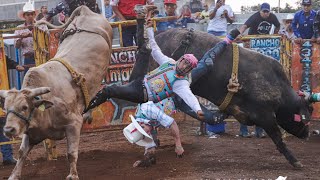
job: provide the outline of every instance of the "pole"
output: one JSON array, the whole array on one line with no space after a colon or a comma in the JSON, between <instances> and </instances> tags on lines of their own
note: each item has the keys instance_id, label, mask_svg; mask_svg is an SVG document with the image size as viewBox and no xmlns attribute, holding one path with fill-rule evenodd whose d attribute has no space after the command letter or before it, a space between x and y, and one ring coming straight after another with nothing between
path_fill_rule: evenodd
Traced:
<instances>
[{"instance_id":1,"label":"pole","mask_svg":"<svg viewBox=\"0 0 320 180\"><path fill-rule=\"evenodd\" d=\"M101 12L104 17L105 15L105 7L104 0L100 0L101 4Z\"/></svg>"},{"instance_id":2,"label":"pole","mask_svg":"<svg viewBox=\"0 0 320 180\"><path fill-rule=\"evenodd\" d=\"M278 13L280 13L280 1L282 0L278 0Z\"/></svg>"}]
</instances>

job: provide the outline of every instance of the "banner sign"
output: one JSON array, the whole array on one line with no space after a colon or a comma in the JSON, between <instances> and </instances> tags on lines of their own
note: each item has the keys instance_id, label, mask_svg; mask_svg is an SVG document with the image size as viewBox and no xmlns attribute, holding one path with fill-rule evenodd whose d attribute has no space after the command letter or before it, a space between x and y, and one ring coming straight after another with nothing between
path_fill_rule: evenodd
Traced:
<instances>
[{"instance_id":1,"label":"banner sign","mask_svg":"<svg viewBox=\"0 0 320 180\"><path fill-rule=\"evenodd\" d=\"M320 92L320 70L319 72L320 66L320 59L319 52L320 45L315 43L311 43L310 41L305 41L302 45L296 44L293 45L292 61L291 70L291 82L293 87L296 91L300 90L312 93ZM313 119L320 119L320 103L313 103L314 110L312 116Z\"/></svg>"},{"instance_id":2,"label":"banner sign","mask_svg":"<svg viewBox=\"0 0 320 180\"><path fill-rule=\"evenodd\" d=\"M281 37L268 37L266 38L254 38L250 39L250 46L249 48L265 55L270 56L272 57L278 61L280 61L280 53L281 41Z\"/></svg>"}]
</instances>

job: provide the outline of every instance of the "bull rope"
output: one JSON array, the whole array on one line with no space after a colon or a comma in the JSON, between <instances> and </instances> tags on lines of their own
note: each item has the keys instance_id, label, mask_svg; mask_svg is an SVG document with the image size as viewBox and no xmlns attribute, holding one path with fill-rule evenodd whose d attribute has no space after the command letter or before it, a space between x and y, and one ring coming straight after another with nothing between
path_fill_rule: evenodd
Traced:
<instances>
[{"instance_id":1,"label":"bull rope","mask_svg":"<svg viewBox=\"0 0 320 180\"><path fill-rule=\"evenodd\" d=\"M48 61L57 61L64 65L67 68L71 75L74 82L79 86L80 86L84 97L85 103L85 108L89 106L89 102L90 102L88 90L86 85L85 84L85 79L84 74L76 72L72 67L72 66L65 61L61 58L55 58Z\"/></svg>"},{"instance_id":2,"label":"bull rope","mask_svg":"<svg viewBox=\"0 0 320 180\"><path fill-rule=\"evenodd\" d=\"M239 48L237 44L235 43L233 43L233 64L231 78L229 81L228 90L228 92L221 105L218 107L220 111L224 111L230 103L233 97L233 96L237 91L239 89L236 89L236 91L233 91L229 89L229 85L233 83L235 81L237 82L238 77L238 73L239 57Z\"/></svg>"}]
</instances>

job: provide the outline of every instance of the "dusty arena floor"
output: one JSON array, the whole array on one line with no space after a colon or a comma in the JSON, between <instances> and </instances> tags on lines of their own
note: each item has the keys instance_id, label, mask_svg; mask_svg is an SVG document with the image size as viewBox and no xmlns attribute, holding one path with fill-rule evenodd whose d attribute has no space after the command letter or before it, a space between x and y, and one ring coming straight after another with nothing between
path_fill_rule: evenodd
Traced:
<instances>
[{"instance_id":1,"label":"dusty arena floor","mask_svg":"<svg viewBox=\"0 0 320 180\"><path fill-rule=\"evenodd\" d=\"M135 161L143 157L143 149L128 143L122 134L122 131L108 131L96 133L84 133L81 138L78 166L79 177L83 180L130 179L240 179L245 180L254 179L275 179L279 176L288 176L288 180L316 179L320 179L320 136L311 136L309 141L304 141L294 137L287 137L285 140L289 148L304 165L303 169L295 170L277 150L270 138L259 139L257 138L244 138L236 137L239 130L239 124L236 122L227 122L227 132L217 139L210 139L205 136L195 136L195 129L199 123L193 120L180 123L183 145L185 149L185 156L181 159L176 159L174 151L173 140L167 130L162 130L160 134L161 146L158 150L157 157L157 164L149 168L133 168L132 165ZM35 147L31 152L26 164L23 169L23 179L32 180L59 180L64 179L68 175L69 167L66 157L66 140L57 142L59 157L57 161L46 161L44 149L42 144ZM0 179L5 179L9 176L13 166L5 167L0 165ZM320 122L313 122L310 129L320 129ZM18 148L15 144L15 155Z\"/></svg>"}]
</instances>

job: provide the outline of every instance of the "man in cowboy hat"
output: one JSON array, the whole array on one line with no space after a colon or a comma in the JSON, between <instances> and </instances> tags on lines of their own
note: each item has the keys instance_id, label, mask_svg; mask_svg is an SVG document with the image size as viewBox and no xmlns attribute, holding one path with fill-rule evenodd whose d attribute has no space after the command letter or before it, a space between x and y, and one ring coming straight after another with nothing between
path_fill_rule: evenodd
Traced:
<instances>
[{"instance_id":1,"label":"man in cowboy hat","mask_svg":"<svg viewBox=\"0 0 320 180\"><path fill-rule=\"evenodd\" d=\"M292 27L292 23L294 16L293 14L288 14L286 18L284 19L282 19L284 27L279 31L279 34L285 35L288 39L293 40L295 39L295 37Z\"/></svg>"},{"instance_id":2,"label":"man in cowboy hat","mask_svg":"<svg viewBox=\"0 0 320 180\"><path fill-rule=\"evenodd\" d=\"M173 114L175 107L174 108L174 102L169 98L155 104L151 101L141 104L137 108L134 118L131 114L130 116L132 123L127 126L123 131L125 136L129 142L141 146L145 147L145 156L144 160L139 160L134 163L132 167L147 167L151 165L156 163L155 152L155 148L159 145L159 141L157 139L157 128L161 126L166 128L170 128L175 141L175 150L177 157L182 157L184 152L181 142L179 130L178 126L174 119L168 115Z\"/></svg>"},{"instance_id":3,"label":"man in cowboy hat","mask_svg":"<svg viewBox=\"0 0 320 180\"><path fill-rule=\"evenodd\" d=\"M21 36L17 39L15 39L15 47L21 49L21 54L23 55L24 59L24 65L28 65L33 66L35 65L34 53L33 44L32 32L34 23L35 23L35 18L38 13L38 10L35 10L34 3L34 2L30 0L23 5L23 9L18 12L18 17L26 22L16 27L20 28L24 28L23 29L17 30L15 32L16 36ZM47 30L47 27L43 25L43 26L38 27L43 30ZM28 69L30 68L25 68L25 73Z\"/></svg>"}]
</instances>

